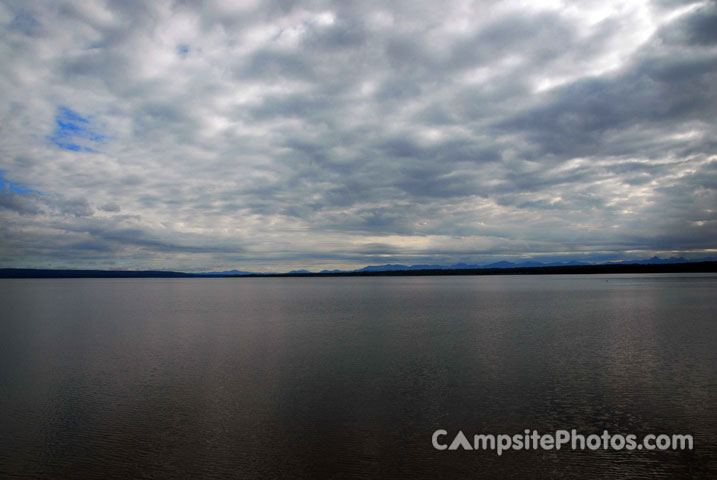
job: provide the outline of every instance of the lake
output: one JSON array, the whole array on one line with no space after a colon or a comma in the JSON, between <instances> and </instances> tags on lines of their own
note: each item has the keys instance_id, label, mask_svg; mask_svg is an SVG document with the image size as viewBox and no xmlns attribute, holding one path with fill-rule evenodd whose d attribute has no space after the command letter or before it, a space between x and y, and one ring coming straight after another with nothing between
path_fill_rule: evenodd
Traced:
<instances>
[{"instance_id":1,"label":"lake","mask_svg":"<svg viewBox=\"0 0 717 480\"><path fill-rule=\"evenodd\" d=\"M0 279L0 475L33 478L540 478L704 478L717 476L717 274L652 275L576 275L300 278L115 279ZM435 450L431 438L437 428L450 432L516 434L530 428L544 433L573 428L583 433L692 434L693 451L536 450L503 452Z\"/></svg>"}]
</instances>

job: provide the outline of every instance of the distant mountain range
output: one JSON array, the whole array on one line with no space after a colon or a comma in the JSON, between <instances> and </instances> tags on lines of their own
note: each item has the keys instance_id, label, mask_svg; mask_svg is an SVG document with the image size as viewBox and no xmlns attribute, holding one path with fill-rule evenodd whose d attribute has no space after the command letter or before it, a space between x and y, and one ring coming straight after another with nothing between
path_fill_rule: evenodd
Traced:
<instances>
[{"instance_id":1,"label":"distant mountain range","mask_svg":"<svg viewBox=\"0 0 717 480\"><path fill-rule=\"evenodd\" d=\"M379 272L402 271L435 270L489 269L529 268L538 267L588 266L593 265L627 265L640 264L645 265L691 263L717 261L717 257L694 259L689 260L682 257L675 257L664 259L654 256L648 259L619 261L615 262L600 262L594 263L579 261L557 262L544 263L530 260L516 263L505 261L501 261L488 264L474 264L458 263L450 265L424 264L409 265L397 264L373 265L353 270L322 270L316 273L329 274L360 272ZM235 270L201 273L196 275L207 276L231 276L262 275L266 272L254 272ZM288 271L287 274L308 274L315 273L306 269Z\"/></svg>"},{"instance_id":2,"label":"distant mountain range","mask_svg":"<svg viewBox=\"0 0 717 480\"><path fill-rule=\"evenodd\" d=\"M543 263L535 261L527 261L516 263L507 261L503 261L487 264L474 264L458 263L446 266L442 265L413 265L409 266L397 264L390 264L375 266L368 266L354 271L360 272L363 271L390 271L413 270L448 270L471 269L521 268L542 267L568 266L611 265L644 264L642 265L663 264L692 263L710 261L717 261L715 257L689 260L682 257L676 257L665 259L655 256L649 259L620 261L618 262L600 262L594 263L578 261L558 262Z\"/></svg>"},{"instance_id":3,"label":"distant mountain range","mask_svg":"<svg viewBox=\"0 0 717 480\"><path fill-rule=\"evenodd\" d=\"M252 272L236 270L226 270L228 271L214 272L199 273L196 275L207 276L233 276L252 275L256 275L258 272Z\"/></svg>"},{"instance_id":4,"label":"distant mountain range","mask_svg":"<svg viewBox=\"0 0 717 480\"><path fill-rule=\"evenodd\" d=\"M690 272L717 272L717 258L686 259L681 257L662 259L656 256L649 259L596 263L573 261L565 262L543 263L531 260L517 263L502 261L482 265L461 263L450 265L439 265L425 264L411 265L391 264L367 266L360 269L344 271L340 270L323 270L319 272L313 272L303 269L282 273L253 272L238 270L229 270L217 272L189 273L168 271L116 270L30 269L0 268L0 278L140 278L144 277L181 278L192 277L196 278L256 276L305 276L320 275L357 276L392 275L463 275L530 274L608 273L667 273Z\"/></svg>"}]
</instances>

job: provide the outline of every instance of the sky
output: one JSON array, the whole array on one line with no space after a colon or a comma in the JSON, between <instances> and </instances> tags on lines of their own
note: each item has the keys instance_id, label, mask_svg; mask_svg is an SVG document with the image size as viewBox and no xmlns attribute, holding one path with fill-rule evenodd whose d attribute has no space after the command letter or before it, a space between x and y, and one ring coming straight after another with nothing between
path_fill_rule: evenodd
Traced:
<instances>
[{"instance_id":1,"label":"sky","mask_svg":"<svg viewBox=\"0 0 717 480\"><path fill-rule=\"evenodd\" d=\"M342 269L389 263L418 264L487 263L500 260L599 261L680 256L695 258L717 255L717 5L713 1L620 0L578 1L295 1L0 1L0 267L268 271Z\"/></svg>"}]
</instances>

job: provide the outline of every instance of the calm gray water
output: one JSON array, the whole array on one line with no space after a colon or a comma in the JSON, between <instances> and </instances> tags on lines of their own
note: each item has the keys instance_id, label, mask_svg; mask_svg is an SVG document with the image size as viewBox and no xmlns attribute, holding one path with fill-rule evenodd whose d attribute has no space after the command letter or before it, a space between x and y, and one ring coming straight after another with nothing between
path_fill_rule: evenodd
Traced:
<instances>
[{"instance_id":1,"label":"calm gray water","mask_svg":"<svg viewBox=\"0 0 717 480\"><path fill-rule=\"evenodd\" d=\"M706 478L717 473L717 275L597 275L559 276L192 279L90 279L0 280L0 476L39 478L550 478ZM473 433L519 433L528 428L544 432L575 428L584 433L693 433L695 451L512 451L499 456L487 451L436 451L430 437L436 428Z\"/></svg>"}]
</instances>

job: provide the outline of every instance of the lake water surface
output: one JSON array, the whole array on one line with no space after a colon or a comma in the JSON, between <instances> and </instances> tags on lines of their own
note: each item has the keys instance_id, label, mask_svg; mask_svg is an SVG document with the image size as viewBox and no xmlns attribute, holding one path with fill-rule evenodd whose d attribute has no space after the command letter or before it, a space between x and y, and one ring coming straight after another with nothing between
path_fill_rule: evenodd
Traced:
<instances>
[{"instance_id":1,"label":"lake water surface","mask_svg":"<svg viewBox=\"0 0 717 480\"><path fill-rule=\"evenodd\" d=\"M717 275L608 275L182 279L42 279L0 280L0 477L55 478L625 478L717 478ZM693 434L694 451L511 451L499 456L489 451L437 451L430 438L438 427L451 432L517 434L528 428L544 433L575 428L582 433Z\"/></svg>"}]
</instances>

